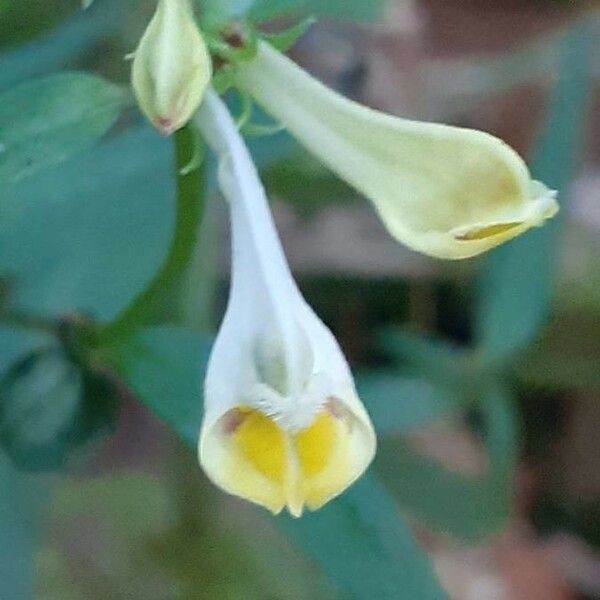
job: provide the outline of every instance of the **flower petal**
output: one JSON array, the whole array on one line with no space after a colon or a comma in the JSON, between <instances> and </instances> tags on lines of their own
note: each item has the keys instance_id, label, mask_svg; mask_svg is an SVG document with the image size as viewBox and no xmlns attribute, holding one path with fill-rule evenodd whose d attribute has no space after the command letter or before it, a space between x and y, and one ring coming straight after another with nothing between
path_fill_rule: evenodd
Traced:
<instances>
[{"instance_id":1,"label":"flower petal","mask_svg":"<svg viewBox=\"0 0 600 600\"><path fill-rule=\"evenodd\" d=\"M232 283L227 311L210 357L205 384L205 413L199 443L200 462L211 480L228 492L262 505L276 513L286 506L294 516L300 516L305 505L314 510L340 493L361 475L372 460L375 450L375 435L367 413L357 396L349 367L334 337L303 299L290 273L256 169L228 111L218 96L210 89L198 116L198 123L206 140L219 156L219 181L222 192L230 204L232 227Z\"/></svg>"},{"instance_id":2,"label":"flower petal","mask_svg":"<svg viewBox=\"0 0 600 600\"><path fill-rule=\"evenodd\" d=\"M439 258L456 259L477 255L542 223L557 212L556 194L538 182L532 181L526 165L516 152L499 139L480 131L401 119L370 109L339 95L316 80L290 60L262 41L255 60L239 65L236 76L238 85L252 94L261 106L289 129L291 133L325 164L373 202L389 232L400 241L413 249Z\"/></svg>"}]
</instances>

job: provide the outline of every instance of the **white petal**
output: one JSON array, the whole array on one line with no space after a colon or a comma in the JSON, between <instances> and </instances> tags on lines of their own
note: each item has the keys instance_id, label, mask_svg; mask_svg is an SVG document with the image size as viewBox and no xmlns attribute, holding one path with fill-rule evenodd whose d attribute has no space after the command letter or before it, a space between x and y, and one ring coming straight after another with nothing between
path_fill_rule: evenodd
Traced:
<instances>
[{"instance_id":1,"label":"white petal","mask_svg":"<svg viewBox=\"0 0 600 600\"><path fill-rule=\"evenodd\" d=\"M341 492L365 470L374 455L375 439L371 423L356 393L350 369L334 337L303 299L290 273L270 212L264 190L247 149L226 107L214 92L209 91L197 118L203 135L219 157L219 185L230 206L232 229L232 281L228 307L209 362L205 384L205 415L199 443L200 460L209 477L227 491L263 505L277 512L286 505L297 517L305 505L314 509Z\"/></svg>"}]
</instances>

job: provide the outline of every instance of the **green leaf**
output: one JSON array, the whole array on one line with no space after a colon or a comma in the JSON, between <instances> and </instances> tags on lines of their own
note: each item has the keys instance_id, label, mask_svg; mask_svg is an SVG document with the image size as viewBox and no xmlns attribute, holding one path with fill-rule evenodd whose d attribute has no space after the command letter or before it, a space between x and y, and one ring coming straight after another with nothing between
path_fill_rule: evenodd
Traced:
<instances>
[{"instance_id":1,"label":"green leaf","mask_svg":"<svg viewBox=\"0 0 600 600\"><path fill-rule=\"evenodd\" d=\"M203 8L203 18L206 23L225 23L232 19L247 17L252 21L259 22L284 14L313 14L339 18L373 20L380 16L383 8L388 0L346 0L342 3L338 0L203 0L201 4Z\"/></svg>"},{"instance_id":2,"label":"green leaf","mask_svg":"<svg viewBox=\"0 0 600 600\"><path fill-rule=\"evenodd\" d=\"M357 388L359 396L365 405L376 429L379 434L406 432L432 423L458 410L460 406L453 397L441 388L423 379L401 375L396 371L376 371L359 374L356 378Z\"/></svg>"},{"instance_id":3,"label":"green leaf","mask_svg":"<svg viewBox=\"0 0 600 600\"><path fill-rule=\"evenodd\" d=\"M307 13L332 17L359 20L374 20L380 16L387 0L350 0L342 2L338 0L255 0L248 14L251 19L257 21L265 20L280 14L291 13Z\"/></svg>"},{"instance_id":4,"label":"green leaf","mask_svg":"<svg viewBox=\"0 0 600 600\"><path fill-rule=\"evenodd\" d=\"M43 2L36 0L22 0L18 2L0 1L0 46L14 45L42 35L49 29L55 25L68 14L70 7L61 0L47 0Z\"/></svg>"},{"instance_id":5,"label":"green leaf","mask_svg":"<svg viewBox=\"0 0 600 600\"><path fill-rule=\"evenodd\" d=\"M448 394L460 393L463 398L468 396L467 389L472 381L480 376L480 365L475 355L467 349L452 344L444 340L394 328L389 328L380 333L379 342L382 349L388 353L398 364L403 371L414 373L442 388Z\"/></svg>"},{"instance_id":6,"label":"green leaf","mask_svg":"<svg viewBox=\"0 0 600 600\"><path fill-rule=\"evenodd\" d=\"M33 488L29 489L22 475L16 471L4 455L0 452L0 537L3 547L2 557L0 561L0 581L2 581L2 593L8 598L19 598L19 600L34 600L35 574L34 561L35 541L34 530L28 502L29 494L40 491Z\"/></svg>"},{"instance_id":7,"label":"green leaf","mask_svg":"<svg viewBox=\"0 0 600 600\"><path fill-rule=\"evenodd\" d=\"M343 593L343 598L366 600L377 598L384 600L440 600L446 598L437 581L423 553L414 543L409 529L394 503L373 477L367 473L342 496L316 512L295 520L288 516L279 518L278 523L283 531L301 545L306 553L318 560L322 568Z\"/></svg>"},{"instance_id":8,"label":"green leaf","mask_svg":"<svg viewBox=\"0 0 600 600\"><path fill-rule=\"evenodd\" d=\"M53 316L76 311L88 313L100 320L110 320L124 308L152 277L165 256L174 226L174 184L171 170L171 148L167 142L148 128L121 136L101 145L83 157L46 172L3 191L0 225L0 273L13 283L10 297L18 310Z\"/></svg>"},{"instance_id":9,"label":"green leaf","mask_svg":"<svg viewBox=\"0 0 600 600\"><path fill-rule=\"evenodd\" d=\"M57 469L62 466L71 451L104 431L113 429L117 412L116 392L105 379L98 375L84 370L70 361L59 346L31 353L10 368L0 382L0 441L13 462L24 470L44 471Z\"/></svg>"},{"instance_id":10,"label":"green leaf","mask_svg":"<svg viewBox=\"0 0 600 600\"><path fill-rule=\"evenodd\" d=\"M2 68L0 74L0 89L3 90L28 79L48 74L54 71L63 69L91 51L98 42L107 38L118 26L121 8L119 0L105 0L88 12L77 11L72 17L45 36L34 40L3 53L2 58ZM16 19L18 26L11 26L5 20L1 22L3 26L22 31L24 20L22 16ZM36 3L45 10L53 10L51 3ZM41 15L40 18L46 28L49 22L47 15ZM31 23L32 15L28 10L26 18ZM11 5L22 7L24 3L20 2ZM5 38L0 31L0 40Z\"/></svg>"},{"instance_id":11,"label":"green leaf","mask_svg":"<svg viewBox=\"0 0 600 600\"><path fill-rule=\"evenodd\" d=\"M59 349L32 354L15 365L5 376L0 384L0 441L11 459L22 469L31 468L51 469L58 468L63 462L69 448L70 428L75 418L83 390L82 375L77 367L69 362Z\"/></svg>"},{"instance_id":12,"label":"green leaf","mask_svg":"<svg viewBox=\"0 0 600 600\"><path fill-rule=\"evenodd\" d=\"M290 157L277 161L264 170L261 177L269 193L293 204L301 210L307 210L319 208L329 204L350 202L356 197L356 193L348 185L325 168L306 151L298 150Z\"/></svg>"},{"instance_id":13,"label":"green leaf","mask_svg":"<svg viewBox=\"0 0 600 600\"><path fill-rule=\"evenodd\" d=\"M87 74L66 73L25 82L0 95L0 186L25 178L44 168L64 161L92 145L113 125L126 103L126 97L120 88L98 77Z\"/></svg>"},{"instance_id":14,"label":"green leaf","mask_svg":"<svg viewBox=\"0 0 600 600\"><path fill-rule=\"evenodd\" d=\"M393 503L372 478L366 477L340 498L316 513L295 521L285 517L277 518L277 523L288 536L319 561L324 571L344 593L344 597L369 600L374 597L393 600L436 600L444 597L423 554L413 542L409 531ZM143 402L175 429L190 446L196 447L201 414L200 389L209 349L208 338L183 329L162 327L144 330L116 346L104 348L104 352Z\"/></svg>"},{"instance_id":15,"label":"green leaf","mask_svg":"<svg viewBox=\"0 0 600 600\"><path fill-rule=\"evenodd\" d=\"M105 347L104 350L109 360L140 399L160 418L168 424L189 444L196 446L202 413L201 387L212 340L195 332L182 328L165 326L144 329L115 345Z\"/></svg>"},{"instance_id":16,"label":"green leaf","mask_svg":"<svg viewBox=\"0 0 600 600\"><path fill-rule=\"evenodd\" d=\"M557 312L544 335L519 362L517 366L517 374L521 381L528 385L553 390L566 390L570 389L585 390L600 389L600 370L597 365L600 354L600 312L597 308L583 312L570 305L568 309Z\"/></svg>"},{"instance_id":17,"label":"green leaf","mask_svg":"<svg viewBox=\"0 0 600 600\"><path fill-rule=\"evenodd\" d=\"M511 481L518 447L515 418L512 412L512 400L505 390L496 385L492 384L485 387L480 400L485 419L484 439L490 463L485 474L477 477L462 476L450 471L440 463L415 451L400 437L388 437L381 440L375 467L377 472L403 508L434 530L472 541L501 530L508 520L512 503L513 490Z\"/></svg>"},{"instance_id":18,"label":"green leaf","mask_svg":"<svg viewBox=\"0 0 600 600\"><path fill-rule=\"evenodd\" d=\"M23 329L16 329L0 326L0 378L3 377L7 370L18 360L26 355L43 348L47 348L55 344L55 340L51 335L40 332Z\"/></svg>"},{"instance_id":19,"label":"green leaf","mask_svg":"<svg viewBox=\"0 0 600 600\"><path fill-rule=\"evenodd\" d=\"M523 350L534 340L548 313L553 288L552 284L560 224L558 219L493 251L482 268L476 307L476 337L482 352L492 361L505 361ZM596 25L590 20L581 24L562 39L561 62L558 82L550 102L548 119L535 153L532 170L535 177L558 191L563 206L568 196L567 190L576 170L578 155L581 150L591 84L591 60Z\"/></svg>"}]
</instances>

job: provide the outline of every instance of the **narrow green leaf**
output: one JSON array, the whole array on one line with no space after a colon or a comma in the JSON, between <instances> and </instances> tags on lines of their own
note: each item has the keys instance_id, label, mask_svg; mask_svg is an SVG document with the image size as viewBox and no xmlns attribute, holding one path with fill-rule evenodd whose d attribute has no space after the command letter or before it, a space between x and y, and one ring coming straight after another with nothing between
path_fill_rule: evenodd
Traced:
<instances>
[{"instance_id":1,"label":"narrow green leaf","mask_svg":"<svg viewBox=\"0 0 600 600\"><path fill-rule=\"evenodd\" d=\"M311 16L305 18L295 25L280 32L268 34L264 34L261 36L275 48L281 52L286 52L293 47L296 43L310 28L316 21L315 17Z\"/></svg>"},{"instance_id":2,"label":"narrow green leaf","mask_svg":"<svg viewBox=\"0 0 600 600\"><path fill-rule=\"evenodd\" d=\"M412 515L434 530L472 541L501 530L508 520L512 504L512 475L518 447L516 425L511 404L513 400L507 392L496 385L486 386L480 401L485 419L484 441L488 452L489 466L485 474L480 476L462 476L449 470L440 463L418 453L399 437L388 437L380 440L378 456L376 460L376 471L402 507Z\"/></svg>"},{"instance_id":3,"label":"narrow green leaf","mask_svg":"<svg viewBox=\"0 0 600 600\"><path fill-rule=\"evenodd\" d=\"M25 178L46 167L62 162L92 145L112 126L126 103L126 97L120 88L98 77L77 73L65 73L25 82L0 95L0 186Z\"/></svg>"},{"instance_id":4,"label":"narrow green leaf","mask_svg":"<svg viewBox=\"0 0 600 600\"><path fill-rule=\"evenodd\" d=\"M482 268L478 291L476 315L477 340L483 353L492 361L505 361L528 346L535 338L548 313L553 288L552 284L560 224L558 219L493 251ZM562 45L559 79L550 102L547 122L535 153L532 170L535 177L558 191L563 208L567 197L567 189L575 173L579 153L581 149L591 85L591 61L595 29L594 21L582 23L559 41Z\"/></svg>"}]
</instances>

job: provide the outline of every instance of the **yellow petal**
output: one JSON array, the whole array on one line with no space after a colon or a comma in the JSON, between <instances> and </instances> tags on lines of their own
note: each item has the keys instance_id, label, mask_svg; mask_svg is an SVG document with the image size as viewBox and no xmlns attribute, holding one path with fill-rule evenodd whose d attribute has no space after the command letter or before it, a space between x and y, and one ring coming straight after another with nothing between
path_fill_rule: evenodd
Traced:
<instances>
[{"instance_id":1,"label":"yellow petal","mask_svg":"<svg viewBox=\"0 0 600 600\"><path fill-rule=\"evenodd\" d=\"M286 431L276 422L256 409L242 406L228 412L212 427L201 434L200 459L207 474L214 482L228 492L263 506L277 514L286 506L293 516L300 517L305 506L314 511L341 493L361 475L372 459L375 451L375 439L371 428L339 403L330 401L315 417L312 423L300 431Z\"/></svg>"},{"instance_id":2,"label":"yellow petal","mask_svg":"<svg viewBox=\"0 0 600 600\"><path fill-rule=\"evenodd\" d=\"M199 106L211 78L212 68L207 48L194 20L191 8L188 0L159 0L156 11L143 36L134 55L132 70L132 85L140 108L157 129L167 135L182 127L192 116Z\"/></svg>"},{"instance_id":3,"label":"yellow petal","mask_svg":"<svg viewBox=\"0 0 600 600\"><path fill-rule=\"evenodd\" d=\"M259 104L289 129L291 133L325 164L372 201L390 233L403 243L416 250L439 258L458 259L476 255L514 237L553 216L558 209L554 193L538 182L532 181L526 165L516 152L499 139L480 131L401 119L368 108L344 98L323 85L287 58L263 42L254 61L240 65L236 76L238 84L252 94Z\"/></svg>"}]
</instances>

